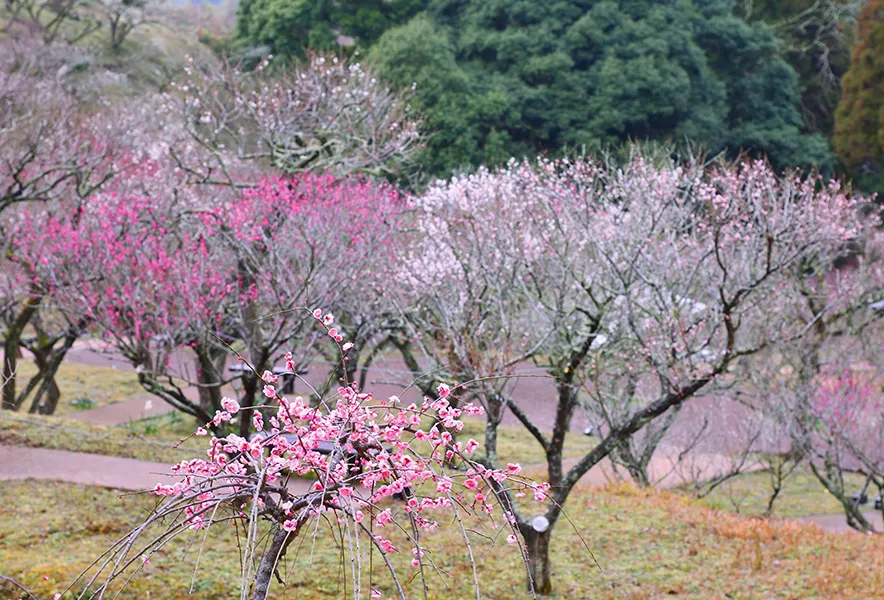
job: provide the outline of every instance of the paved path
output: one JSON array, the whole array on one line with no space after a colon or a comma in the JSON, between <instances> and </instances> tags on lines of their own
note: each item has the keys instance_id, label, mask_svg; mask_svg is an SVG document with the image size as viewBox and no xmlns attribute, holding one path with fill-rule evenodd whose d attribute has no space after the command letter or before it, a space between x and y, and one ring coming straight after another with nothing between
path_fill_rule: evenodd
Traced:
<instances>
[{"instance_id":1,"label":"paved path","mask_svg":"<svg viewBox=\"0 0 884 600\"><path fill-rule=\"evenodd\" d=\"M38 479L62 481L85 485L90 485L127 490L144 490L149 489L170 476L170 465L162 463L52 449L0 446L0 479L5 480Z\"/></svg>"},{"instance_id":2,"label":"paved path","mask_svg":"<svg viewBox=\"0 0 884 600\"><path fill-rule=\"evenodd\" d=\"M170 413L176 410L173 406L154 395L147 393L142 393L131 397L127 400L96 408L65 414L64 417L73 420L107 426L123 425L133 421L159 416ZM183 390L186 397L194 403L199 403L199 395L196 387L188 387ZM222 388L222 393L231 397L236 397L236 393L231 389Z\"/></svg>"},{"instance_id":3,"label":"paved path","mask_svg":"<svg viewBox=\"0 0 884 600\"><path fill-rule=\"evenodd\" d=\"M826 515L815 515L796 518L793 520L803 523L814 523L826 531L836 533L860 533L848 525L845 514L830 514ZM867 511L862 513L864 516L877 532L884 532L884 522L880 511Z\"/></svg>"},{"instance_id":4,"label":"paved path","mask_svg":"<svg viewBox=\"0 0 884 600\"><path fill-rule=\"evenodd\" d=\"M169 464L52 449L0 446L0 480L53 480L132 491L151 490L158 482L171 480ZM795 519L803 523L815 523L824 530L835 533L852 532L843 514L811 516ZM586 473L581 482L589 486L600 487L618 479L607 459ZM677 472L671 471L664 459L651 465L652 474L662 477L661 487L668 488L683 482ZM296 494L306 493L310 486L308 481L295 478L289 482L289 489ZM884 531L881 513L864 513L877 531ZM709 468L714 469L715 461L708 461Z\"/></svg>"},{"instance_id":5,"label":"paved path","mask_svg":"<svg viewBox=\"0 0 884 600\"><path fill-rule=\"evenodd\" d=\"M4 446L0 445L0 480L52 480L131 491L151 490L158 482L173 482L177 479L171 475L170 464L51 449ZM311 484L306 480L293 477L288 486L293 493L301 495L309 491Z\"/></svg>"},{"instance_id":6,"label":"paved path","mask_svg":"<svg viewBox=\"0 0 884 600\"><path fill-rule=\"evenodd\" d=\"M174 407L151 394L138 394L130 399L100 407L64 415L68 419L101 425L110 426L125 424L129 422L162 415L175 411ZM190 389L185 392L188 397L196 396L195 389L193 394L187 393Z\"/></svg>"}]
</instances>

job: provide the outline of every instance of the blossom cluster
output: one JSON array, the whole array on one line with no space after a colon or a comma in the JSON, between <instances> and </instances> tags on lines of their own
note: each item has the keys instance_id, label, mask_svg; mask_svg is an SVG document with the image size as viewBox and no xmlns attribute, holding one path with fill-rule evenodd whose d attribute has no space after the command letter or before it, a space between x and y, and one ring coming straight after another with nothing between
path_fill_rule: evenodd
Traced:
<instances>
[{"instance_id":1,"label":"blossom cluster","mask_svg":"<svg viewBox=\"0 0 884 600\"><path fill-rule=\"evenodd\" d=\"M258 432L249 440L234 434L210 438L206 458L184 461L173 467L173 475L181 479L172 484L157 484L154 493L172 499L189 498L184 511L190 529L201 529L210 525L218 507L235 506L236 518L247 519L248 505L296 536L310 517L332 513L339 521L345 520L369 535L373 544L386 553L399 551L387 535L372 533L389 527L401 514L422 531L439 527L439 511L466 512L492 519L495 529L502 524L512 530L506 541L518 542L510 498L531 495L538 503L548 500L549 484L532 482L521 475L521 465L512 462L503 468L489 468L473 458L480 446L476 440L461 441L456 438L465 417L481 417L484 409L471 404L453 406L451 388L443 383L437 389L438 398L404 406L397 396L378 400L352 385L339 386L335 400L313 407L302 397L287 398L277 393L277 376L267 370L262 376L268 404L254 409L253 423ZM236 400L225 398L214 418L216 425L228 421L244 410ZM335 339L334 317L317 309L312 314ZM287 483L294 477L309 478L309 490L293 493ZM419 567L425 549L415 537L412 564ZM382 504L392 498L405 499L400 512ZM202 427L195 434L207 435Z\"/></svg>"}]
</instances>

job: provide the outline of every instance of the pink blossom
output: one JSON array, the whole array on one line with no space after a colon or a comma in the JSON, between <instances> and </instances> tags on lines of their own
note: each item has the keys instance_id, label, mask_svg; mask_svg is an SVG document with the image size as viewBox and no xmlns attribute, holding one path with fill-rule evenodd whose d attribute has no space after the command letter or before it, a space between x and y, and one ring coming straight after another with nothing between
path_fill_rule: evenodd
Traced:
<instances>
[{"instance_id":1,"label":"pink blossom","mask_svg":"<svg viewBox=\"0 0 884 600\"><path fill-rule=\"evenodd\" d=\"M222 399L221 404L224 410L228 412L232 415L237 413L240 410L240 406L236 400L226 397Z\"/></svg>"},{"instance_id":2,"label":"pink blossom","mask_svg":"<svg viewBox=\"0 0 884 600\"><path fill-rule=\"evenodd\" d=\"M385 509L378 514L376 518L376 523L382 527L389 523L393 522L393 518L390 509Z\"/></svg>"}]
</instances>

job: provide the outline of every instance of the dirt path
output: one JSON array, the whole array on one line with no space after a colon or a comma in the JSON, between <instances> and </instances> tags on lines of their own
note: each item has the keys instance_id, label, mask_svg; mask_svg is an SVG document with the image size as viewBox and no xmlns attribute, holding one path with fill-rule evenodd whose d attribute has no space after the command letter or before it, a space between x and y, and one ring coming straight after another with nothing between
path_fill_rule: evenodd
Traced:
<instances>
[{"instance_id":1,"label":"dirt path","mask_svg":"<svg viewBox=\"0 0 884 600\"><path fill-rule=\"evenodd\" d=\"M65 417L73 420L107 426L113 426L170 413L176 409L171 405L150 394L145 393L137 395L121 402L65 415ZM190 397L189 390L185 392ZM196 396L195 389L192 395Z\"/></svg>"}]
</instances>

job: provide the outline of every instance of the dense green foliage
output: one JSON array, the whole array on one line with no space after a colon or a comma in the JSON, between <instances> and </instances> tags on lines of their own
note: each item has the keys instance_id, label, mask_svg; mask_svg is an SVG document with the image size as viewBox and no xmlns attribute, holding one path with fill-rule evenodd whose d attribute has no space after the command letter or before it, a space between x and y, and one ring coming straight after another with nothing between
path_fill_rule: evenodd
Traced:
<instances>
[{"instance_id":1,"label":"dense green foliage","mask_svg":"<svg viewBox=\"0 0 884 600\"><path fill-rule=\"evenodd\" d=\"M235 37L246 47L265 47L277 54L300 57L309 49L327 51L339 46L338 35L345 35L364 45L371 44L388 28L404 22L424 8L427 0L243 0L239 3Z\"/></svg>"},{"instance_id":2,"label":"dense green foliage","mask_svg":"<svg viewBox=\"0 0 884 600\"><path fill-rule=\"evenodd\" d=\"M883 188L884 172L884 0L870 0L863 8L859 19L858 42L854 49L851 66L842 81L843 93L836 115L833 145L840 159L848 166L859 170L861 175L871 186L877 183L879 189Z\"/></svg>"},{"instance_id":3,"label":"dense green foliage","mask_svg":"<svg viewBox=\"0 0 884 600\"><path fill-rule=\"evenodd\" d=\"M551 0L541 3L531 0L405 0L365 2L310 2L306 0L248 0L240 4L237 38L242 46L268 46L274 53L298 57L308 48L329 49L342 34L371 49L369 57L382 77L402 89L416 84L415 102L426 117L428 145L423 162L429 171L442 175L458 169L501 162L512 156L590 150L614 146L631 139L690 141L712 152L727 151L768 157L776 167L818 165L829 169L834 161L824 137L811 133L800 110L802 91L797 73L782 55L782 42L763 19L742 19L733 0Z\"/></svg>"}]
</instances>

